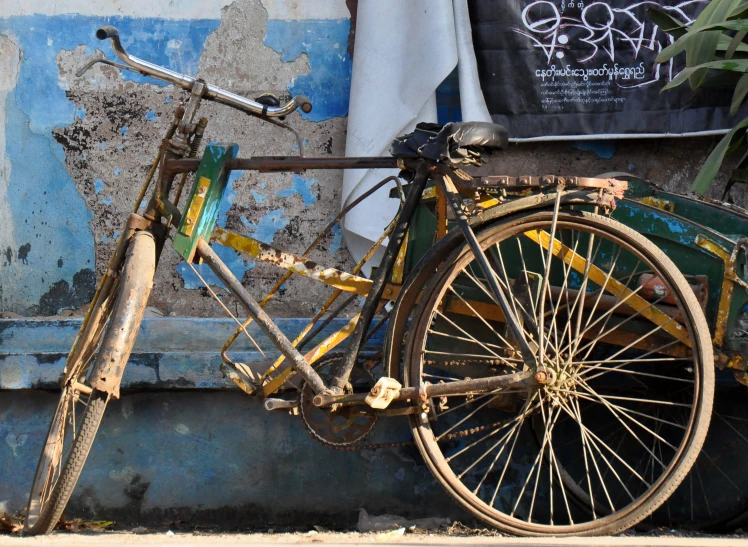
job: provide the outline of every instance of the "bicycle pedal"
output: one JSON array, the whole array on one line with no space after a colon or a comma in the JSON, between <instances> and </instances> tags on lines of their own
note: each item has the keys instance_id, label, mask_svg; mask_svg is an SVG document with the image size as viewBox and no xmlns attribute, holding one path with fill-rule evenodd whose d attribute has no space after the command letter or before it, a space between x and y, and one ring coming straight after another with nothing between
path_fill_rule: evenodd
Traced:
<instances>
[{"instance_id":1,"label":"bicycle pedal","mask_svg":"<svg viewBox=\"0 0 748 547\"><path fill-rule=\"evenodd\" d=\"M299 404L298 400L289 400L277 398L269 398L264 400L264 405L265 409L269 411L288 410L292 412L296 409L298 409Z\"/></svg>"},{"instance_id":2,"label":"bicycle pedal","mask_svg":"<svg viewBox=\"0 0 748 547\"><path fill-rule=\"evenodd\" d=\"M243 363L236 363L232 364L225 362L221 362L220 369L224 376L231 380L243 391L249 395L254 395L259 387L259 377L249 366Z\"/></svg>"},{"instance_id":3,"label":"bicycle pedal","mask_svg":"<svg viewBox=\"0 0 748 547\"><path fill-rule=\"evenodd\" d=\"M395 379L387 377L381 377L371 389L369 394L366 396L365 401L371 408L378 409L386 409L403 386Z\"/></svg>"}]
</instances>

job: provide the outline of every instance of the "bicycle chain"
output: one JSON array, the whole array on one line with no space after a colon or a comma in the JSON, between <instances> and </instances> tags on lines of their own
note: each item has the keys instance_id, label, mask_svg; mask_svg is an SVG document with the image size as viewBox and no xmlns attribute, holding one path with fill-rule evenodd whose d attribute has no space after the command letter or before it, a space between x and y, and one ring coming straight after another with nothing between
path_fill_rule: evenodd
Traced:
<instances>
[{"instance_id":1,"label":"bicycle chain","mask_svg":"<svg viewBox=\"0 0 748 547\"><path fill-rule=\"evenodd\" d=\"M369 450L376 450L388 448L397 448L416 445L414 440L382 443L355 444L361 440L346 444L337 444L321 439L315 432L313 428L304 418L303 413L300 413L302 423L313 439L324 447L340 451L346 451L351 452ZM506 421L500 421L495 423L482 425L449 434L439 439L448 441L459 438L463 438L498 426ZM323 366L329 361L333 361L341 358L342 354L332 353L318 361L315 366ZM464 364L464 361L460 361L459 364Z\"/></svg>"}]
</instances>

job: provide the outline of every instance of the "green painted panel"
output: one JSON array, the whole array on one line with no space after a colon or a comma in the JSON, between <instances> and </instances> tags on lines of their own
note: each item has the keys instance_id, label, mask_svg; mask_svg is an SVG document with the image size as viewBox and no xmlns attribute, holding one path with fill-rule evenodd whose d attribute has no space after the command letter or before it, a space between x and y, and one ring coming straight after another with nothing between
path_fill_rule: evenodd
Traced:
<instances>
[{"instance_id":1,"label":"green painted panel","mask_svg":"<svg viewBox=\"0 0 748 547\"><path fill-rule=\"evenodd\" d=\"M184 210L181 222L173 241L173 248L186 260L192 260L198 243L201 238L209 240L217 219L219 208L226 186L230 172L225 167L228 161L236 157L239 147L235 144L210 144L207 145L197 172L186 208ZM197 191L206 185L208 190L201 194Z\"/></svg>"}]
</instances>

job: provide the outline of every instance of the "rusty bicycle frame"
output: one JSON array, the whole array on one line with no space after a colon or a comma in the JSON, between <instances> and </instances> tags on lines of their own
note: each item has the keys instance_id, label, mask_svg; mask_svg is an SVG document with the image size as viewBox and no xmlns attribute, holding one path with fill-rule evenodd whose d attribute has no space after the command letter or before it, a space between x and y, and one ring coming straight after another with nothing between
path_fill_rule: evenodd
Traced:
<instances>
[{"instance_id":1,"label":"rusty bicycle frame","mask_svg":"<svg viewBox=\"0 0 748 547\"><path fill-rule=\"evenodd\" d=\"M503 386L525 382L545 383L546 365L537 361L537 336L528 340L505 294L491 273L491 259L481 248L473 228L490 217L538 207L553 207L556 215L561 205L584 204L609 210L622 195L627 183L613 179L589 179L574 177L472 177L457 167L421 157L406 158L384 157L304 158L300 138L290 126L277 120L299 108L308 113L313 105L303 96L297 96L284 106L258 103L131 56L122 48L116 28L104 27L97 32L99 39L110 39L116 54L127 64L116 66L162 79L191 92L188 102L179 105L143 186L94 299L94 303L107 299L131 236L139 229L154 233L159 254L172 228L176 228L172 247L190 264L205 262L250 315L238 328L222 348L222 371L248 394L268 397L283 387L292 376L299 375L313 389L315 407L345 404L364 404L365 394L345 393L345 388L374 319L388 301L397 301L404 286L403 267L408 230L418 203L427 195L437 195L437 238L446 237L447 208L451 209L457 228L475 254L496 303L495 315L504 321L513 334L524 361L524 370L507 375L411 388L372 389L370 396L386 400L380 408L386 408L390 402L489 391ZM218 206L231 170L252 170L260 172L298 172L315 169L370 169L398 167L409 182L407 196L398 177L388 177L343 209L300 257L250 237L215 227ZM384 185L395 182L401 203L397 216L351 273L323 267L307 257L344 215ZM197 157L208 119L194 120L202 99L223 103L293 132L299 145L299 157L268 157L236 158L237 145L208 145L201 159ZM333 286L335 291L294 341L289 340L262 308L293 273ZM260 303L254 299L207 242L213 241L287 270ZM232 361L227 351L236 338L245 331L253 320L282 354L259 378ZM300 351L344 308L348 301L323 319L342 292L365 297L363 307L351 320L303 355ZM349 338L343 357L327 384L311 364ZM107 371L105 365L91 381L91 387L118 396L122 367ZM635 297L628 304L658 324L668 325L673 318ZM512 201L508 208L494 207L499 201L478 191L487 188L497 191L525 191L530 196ZM575 269L581 266L567 256L569 250L544 233L538 233L538 242ZM384 254L372 280L359 275L361 269L388 237ZM79 342L92 335L88 323L97 324L88 315L70 354L75 357ZM189 198L183 212L178 208L188 175L195 174ZM151 198L142 215L136 213L158 171ZM467 212L464 197L472 196L478 208ZM384 352L385 370L394 377L397 373ZM96 59L81 69L79 75L97 62L114 63ZM387 317L386 313L373 330L379 329ZM290 366L280 369L285 360ZM425 188L430 181L435 188Z\"/></svg>"}]
</instances>

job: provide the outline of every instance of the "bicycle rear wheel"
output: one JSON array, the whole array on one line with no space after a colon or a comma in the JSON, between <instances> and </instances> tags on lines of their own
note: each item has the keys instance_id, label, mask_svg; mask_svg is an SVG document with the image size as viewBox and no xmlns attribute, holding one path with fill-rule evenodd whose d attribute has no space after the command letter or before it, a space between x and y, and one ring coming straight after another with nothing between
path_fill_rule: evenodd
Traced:
<instances>
[{"instance_id":1,"label":"bicycle rear wheel","mask_svg":"<svg viewBox=\"0 0 748 547\"><path fill-rule=\"evenodd\" d=\"M450 494L476 517L506 532L519 535L588 535L617 533L639 522L663 503L683 479L697 457L707 431L713 401L714 375L711 342L705 318L688 283L662 251L631 229L607 218L583 212L559 213L556 224L550 211L504 219L477 234L493 271L483 272L468 246L456 250L425 288L408 350L406 380L410 386L492 376L524 369L523 358L487 283L486 274L496 278L520 322L526 338L533 341L539 362L547 367L548 381L543 384L510 386L487 393L465 394L429 402L430 415L411 416L412 431L427 465ZM662 287L647 293L650 276L656 276Z\"/></svg>"},{"instance_id":2,"label":"bicycle rear wheel","mask_svg":"<svg viewBox=\"0 0 748 547\"><path fill-rule=\"evenodd\" d=\"M97 369L101 356L118 359L123 367L129 357L136 336L130 336L124 346L118 338L125 329L138 331L152 285L156 262L156 246L152 235L147 232L138 232L132 237L118 282L114 284L107 298L101 300L90 316L95 323L84 326L78 340L79 346L72 351L66 364L60 400L50 426L31 489L24 531L26 535L46 534L53 530L70 498L91 447L109 399L109 394L89 387L90 374Z\"/></svg>"}]
</instances>

